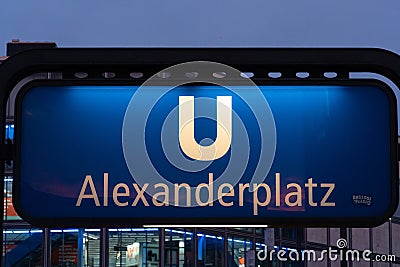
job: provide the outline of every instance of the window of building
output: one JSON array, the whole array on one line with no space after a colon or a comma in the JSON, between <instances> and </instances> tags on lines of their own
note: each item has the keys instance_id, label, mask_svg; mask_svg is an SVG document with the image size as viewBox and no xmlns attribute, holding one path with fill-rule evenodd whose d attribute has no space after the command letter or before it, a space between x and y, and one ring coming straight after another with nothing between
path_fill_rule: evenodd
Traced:
<instances>
[{"instance_id":1,"label":"window of building","mask_svg":"<svg viewBox=\"0 0 400 267\"><path fill-rule=\"evenodd\" d=\"M329 228L330 240L330 246L336 246L337 242L337 241L340 237L340 228Z\"/></svg>"},{"instance_id":2,"label":"window of building","mask_svg":"<svg viewBox=\"0 0 400 267\"><path fill-rule=\"evenodd\" d=\"M22 220L16 212L14 206L12 202L12 183L13 179L12 176L6 176L4 179L4 203L3 216L4 220L8 221L9 220Z\"/></svg>"},{"instance_id":3,"label":"window of building","mask_svg":"<svg viewBox=\"0 0 400 267\"><path fill-rule=\"evenodd\" d=\"M373 228L373 233L372 237L373 245L373 252L375 253L388 254L389 252L389 226L387 221L386 223L380 226Z\"/></svg>"},{"instance_id":4,"label":"window of building","mask_svg":"<svg viewBox=\"0 0 400 267\"><path fill-rule=\"evenodd\" d=\"M217 235L210 233L209 234L203 233L199 233L197 239L198 237L198 253L197 257L199 266L224 266L224 240L222 236Z\"/></svg>"},{"instance_id":5,"label":"window of building","mask_svg":"<svg viewBox=\"0 0 400 267\"><path fill-rule=\"evenodd\" d=\"M365 228L352 228L352 245L351 243L352 248L360 250L370 250L370 238L369 229Z\"/></svg>"},{"instance_id":6,"label":"window of building","mask_svg":"<svg viewBox=\"0 0 400 267\"><path fill-rule=\"evenodd\" d=\"M158 266L160 260L159 249L159 234L157 228L135 228L131 229L109 229L109 266L130 266L151 267Z\"/></svg>"},{"instance_id":7,"label":"window of building","mask_svg":"<svg viewBox=\"0 0 400 267\"><path fill-rule=\"evenodd\" d=\"M2 267L15 267L38 266L42 266L42 230L38 229L3 229L3 258Z\"/></svg>"},{"instance_id":8,"label":"window of building","mask_svg":"<svg viewBox=\"0 0 400 267\"><path fill-rule=\"evenodd\" d=\"M61 230L55 229L50 231L50 242L51 246L50 257L50 266L54 267L63 266L99 266L100 250L100 229L67 229Z\"/></svg>"},{"instance_id":9,"label":"window of building","mask_svg":"<svg viewBox=\"0 0 400 267\"><path fill-rule=\"evenodd\" d=\"M308 242L312 242L326 244L327 242L327 229L325 228L307 228L307 240Z\"/></svg>"},{"instance_id":10,"label":"window of building","mask_svg":"<svg viewBox=\"0 0 400 267\"><path fill-rule=\"evenodd\" d=\"M392 223L392 254L393 254L400 258L400 246L399 242L400 238L400 224L396 223Z\"/></svg>"},{"instance_id":11,"label":"window of building","mask_svg":"<svg viewBox=\"0 0 400 267\"><path fill-rule=\"evenodd\" d=\"M253 245L251 240L246 238L240 237L233 237L229 236L228 239L228 266L230 267L234 267L238 266L241 267L248 266L249 264L246 265L246 262L252 261L253 255L252 256L253 250Z\"/></svg>"},{"instance_id":12,"label":"window of building","mask_svg":"<svg viewBox=\"0 0 400 267\"><path fill-rule=\"evenodd\" d=\"M194 242L194 234L191 232L184 229L165 229L165 267L181 267L194 266L195 253Z\"/></svg>"}]
</instances>

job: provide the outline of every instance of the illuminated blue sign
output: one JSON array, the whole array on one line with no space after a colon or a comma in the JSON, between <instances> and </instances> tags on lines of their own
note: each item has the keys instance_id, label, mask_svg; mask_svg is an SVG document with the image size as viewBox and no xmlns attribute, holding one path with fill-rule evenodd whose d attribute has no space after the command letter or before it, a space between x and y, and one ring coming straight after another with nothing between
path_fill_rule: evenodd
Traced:
<instances>
[{"instance_id":1,"label":"illuminated blue sign","mask_svg":"<svg viewBox=\"0 0 400 267\"><path fill-rule=\"evenodd\" d=\"M392 214L396 205L394 140L397 134L394 98L392 92L377 82L357 82L345 84L322 84L296 85L290 84L258 85L258 91L241 86L224 87L216 85L181 85L168 90L155 86L101 85L75 85L35 83L24 89L18 100L16 135L18 147L17 186L15 190L16 206L21 216L32 222L58 223L86 225L137 224L265 224L326 223L345 222L361 225L366 222L380 223Z\"/></svg>"}]
</instances>

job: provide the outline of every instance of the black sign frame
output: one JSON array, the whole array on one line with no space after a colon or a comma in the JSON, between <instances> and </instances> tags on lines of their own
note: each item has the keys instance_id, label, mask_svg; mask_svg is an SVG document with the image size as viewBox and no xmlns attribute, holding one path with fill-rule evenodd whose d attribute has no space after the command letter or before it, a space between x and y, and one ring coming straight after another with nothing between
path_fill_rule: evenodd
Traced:
<instances>
[{"instance_id":1,"label":"black sign frame","mask_svg":"<svg viewBox=\"0 0 400 267\"><path fill-rule=\"evenodd\" d=\"M12 90L23 78L36 73L47 73L52 75L61 73L63 82L70 83L80 83L81 79L75 75L79 72L84 72L88 74L88 82L103 84L132 80L129 74L131 70L140 69L146 74L136 81L143 81L153 74L169 66L190 61L210 61L219 62L245 71L249 70L259 77L265 77L258 80L262 83L274 80L266 76L267 72L272 70L282 73L284 83L303 84L309 83L314 84L324 80L324 72L335 72L338 76L333 79L327 79L333 84L348 84L352 82L349 78L349 72L372 72L385 76L396 84L400 89L400 57L388 51L379 49L355 49L351 48L341 49L280 49L254 48L250 49L234 48L184 48L180 49L170 48L100 49L39 49L22 52L6 60L0 67L0 100L3 105L0 115L1 128L5 126L6 102ZM392 161L394 208L383 218L378 218L358 222L335 220L328 222L317 221L310 219L293 223L292 226L320 227L325 226L349 226L370 227L383 223L396 209L399 197L398 192L399 183L398 178L397 119L394 127L391 131L392 139L391 155ZM94 227L94 221L80 221L66 223L61 225L60 221L51 222L32 219L31 222L41 227L58 226ZM11 147L4 144L5 131L3 130L0 137L3 145L3 160L10 159L17 160L19 143ZM95 223L95 226L104 227L135 225L135 222L117 222ZM307 71L310 76L306 79L298 78L295 73ZM118 80L107 79L105 73L117 73ZM175 220L164 220L162 224L176 224ZM192 220L183 220L182 224L197 224ZM277 222L273 226L288 226L288 224L281 225ZM210 222L228 224L227 220L219 222ZM15 167L19 166L17 161Z\"/></svg>"}]
</instances>

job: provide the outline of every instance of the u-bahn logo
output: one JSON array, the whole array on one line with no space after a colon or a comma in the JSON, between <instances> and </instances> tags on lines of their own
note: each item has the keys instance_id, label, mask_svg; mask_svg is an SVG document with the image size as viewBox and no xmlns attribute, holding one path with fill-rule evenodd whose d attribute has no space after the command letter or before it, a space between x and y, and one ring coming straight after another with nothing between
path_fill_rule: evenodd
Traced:
<instances>
[{"instance_id":1,"label":"u-bahn logo","mask_svg":"<svg viewBox=\"0 0 400 267\"><path fill-rule=\"evenodd\" d=\"M211 144L206 146L198 144L195 138L194 100L194 96L179 96L179 141L182 151L189 157L195 160L210 161L221 158L223 156L227 153L231 145L232 125L232 96L217 96L217 122L216 120L217 133L215 141Z\"/></svg>"},{"instance_id":2,"label":"u-bahn logo","mask_svg":"<svg viewBox=\"0 0 400 267\"><path fill-rule=\"evenodd\" d=\"M135 183L143 187L148 195L153 196L158 192L155 188L145 184L160 185L173 189L178 183L189 186L194 195L198 193L200 198L216 200L217 194L203 197L192 184L212 185L215 189L224 184L237 185L245 173L252 192L254 184L260 184L266 179L274 159L276 144L276 134L274 118L267 101L262 92L252 80L242 75L240 71L224 64L202 61L183 63L167 68L153 76L136 89L125 112L122 133L122 146L126 164ZM170 199L168 204L179 205L179 199ZM189 83L201 84L192 92ZM204 126L205 119L215 123ZM198 206L197 202L193 200L191 207ZM203 90L204 84L208 85L209 91ZM214 92L212 88L221 88ZM252 140L257 133L257 140ZM214 75L221 72L224 75ZM251 165L250 172L247 165Z\"/></svg>"}]
</instances>

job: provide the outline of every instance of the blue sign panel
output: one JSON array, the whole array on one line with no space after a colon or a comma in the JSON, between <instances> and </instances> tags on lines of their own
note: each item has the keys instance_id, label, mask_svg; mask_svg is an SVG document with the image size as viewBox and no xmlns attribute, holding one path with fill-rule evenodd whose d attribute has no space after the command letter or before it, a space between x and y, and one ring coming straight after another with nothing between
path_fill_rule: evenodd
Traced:
<instances>
[{"instance_id":1,"label":"blue sign panel","mask_svg":"<svg viewBox=\"0 0 400 267\"><path fill-rule=\"evenodd\" d=\"M34 223L55 223L96 225L191 224L321 224L336 224L363 225L367 223L380 223L393 213L397 204L395 168L396 117L393 93L377 82L359 82L350 84L258 85L259 91L250 90L242 86L225 87L214 85L181 85L167 91L158 86L94 85L32 84L19 95L16 128L19 159L16 174L15 203L21 216Z\"/></svg>"}]
</instances>

